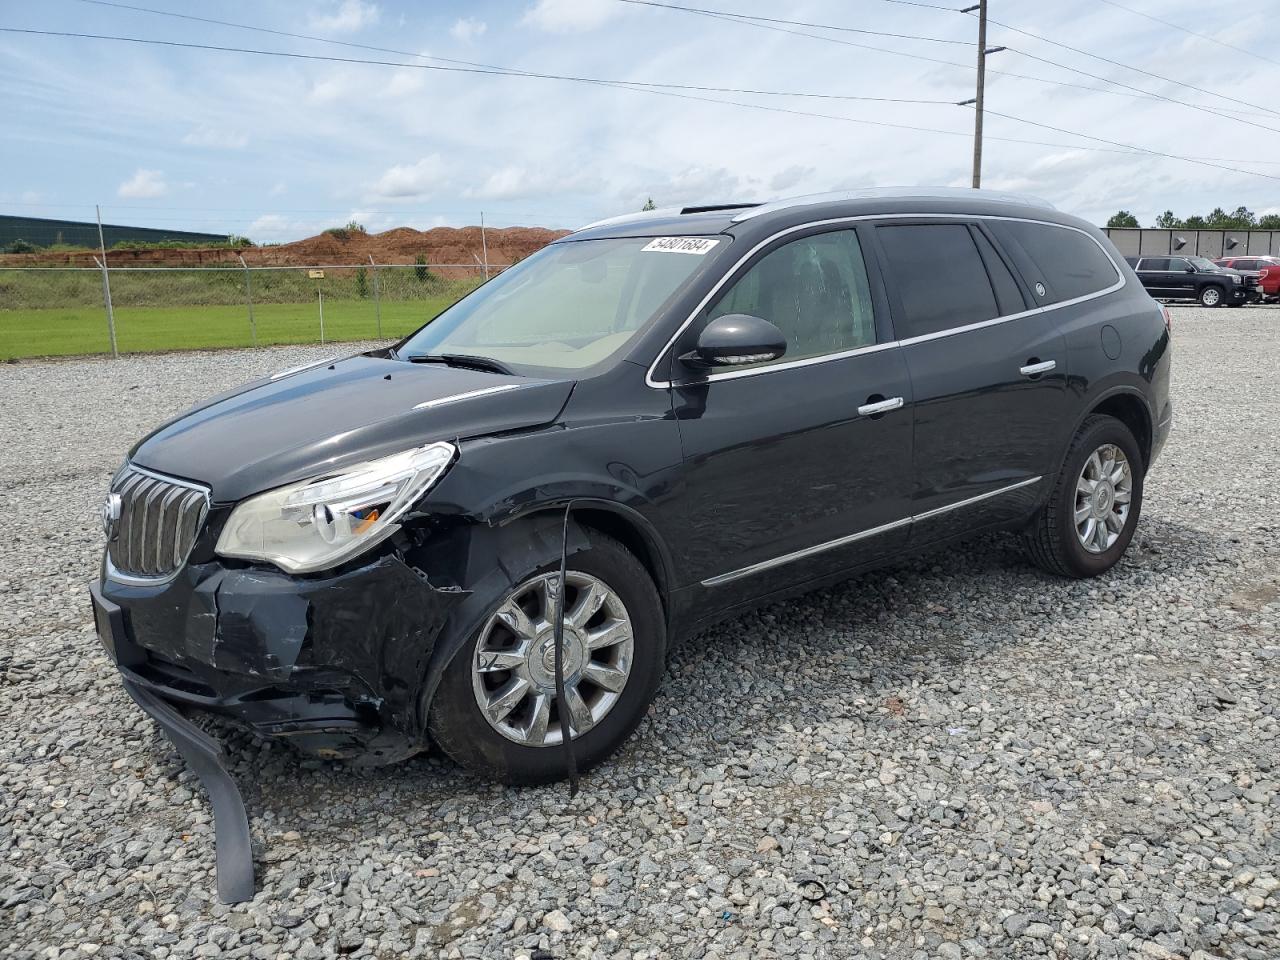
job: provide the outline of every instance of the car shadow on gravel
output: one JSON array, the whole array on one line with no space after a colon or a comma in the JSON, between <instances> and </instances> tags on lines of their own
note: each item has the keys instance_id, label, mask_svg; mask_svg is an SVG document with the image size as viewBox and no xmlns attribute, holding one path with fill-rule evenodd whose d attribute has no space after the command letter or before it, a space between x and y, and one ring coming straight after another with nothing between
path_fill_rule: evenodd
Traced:
<instances>
[{"instance_id":1,"label":"car shadow on gravel","mask_svg":"<svg viewBox=\"0 0 1280 960\"><path fill-rule=\"evenodd\" d=\"M614 758L584 778L584 796L634 792L637 784L671 776L673 768L698 768L733 762L766 746L781 730L811 722L823 707L826 716L855 715L864 725L897 725L901 708L893 691L918 683L944 685L953 672L1020 642L1049 616L1067 622L1090 611L1100 590L1160 591L1162 578L1187 576L1208 563L1229 563L1237 543L1158 518L1144 518L1126 561L1096 581L1069 581L1043 574L1028 564L1014 535L994 534L943 552L925 555L729 620L680 644L670 655L667 674L647 721ZM433 751L389 767L367 768L310 759L218 723L218 733L227 743L228 761L254 816L303 825L320 835L343 836L378 810L378 815L435 821L451 816L469 819L540 811L548 816L566 809L567 787L512 788L481 781ZM847 708L854 695L880 698L875 710ZM817 662L829 669L802 669Z\"/></svg>"}]
</instances>

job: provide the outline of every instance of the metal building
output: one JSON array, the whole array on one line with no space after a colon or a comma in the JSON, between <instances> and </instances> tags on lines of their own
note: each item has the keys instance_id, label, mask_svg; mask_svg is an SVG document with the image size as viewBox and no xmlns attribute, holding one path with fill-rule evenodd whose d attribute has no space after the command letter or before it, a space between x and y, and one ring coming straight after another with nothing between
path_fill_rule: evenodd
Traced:
<instances>
[{"instance_id":1,"label":"metal building","mask_svg":"<svg viewBox=\"0 0 1280 960\"><path fill-rule=\"evenodd\" d=\"M1258 230L1210 230L1147 228L1103 228L1123 256L1183 254L1217 258L1226 256L1265 255L1280 256L1280 231Z\"/></svg>"},{"instance_id":2,"label":"metal building","mask_svg":"<svg viewBox=\"0 0 1280 960\"><path fill-rule=\"evenodd\" d=\"M20 216L0 215L0 249L17 240L23 240L40 247L62 244L92 247L99 246L97 222L74 221ZM176 230L103 224L103 238L108 248L120 242L159 242L168 240L192 242L215 242L227 240L225 235Z\"/></svg>"}]
</instances>

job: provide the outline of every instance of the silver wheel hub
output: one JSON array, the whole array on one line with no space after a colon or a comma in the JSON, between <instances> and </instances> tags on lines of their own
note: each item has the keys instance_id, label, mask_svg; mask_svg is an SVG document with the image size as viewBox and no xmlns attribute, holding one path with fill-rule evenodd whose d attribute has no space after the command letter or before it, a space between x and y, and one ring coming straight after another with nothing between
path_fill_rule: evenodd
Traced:
<instances>
[{"instance_id":1,"label":"silver wheel hub","mask_svg":"<svg viewBox=\"0 0 1280 960\"><path fill-rule=\"evenodd\" d=\"M596 725L615 707L629 677L634 647L631 620L621 597L601 579L572 569L566 573L564 626L560 654L565 697L562 705L555 689L555 632L558 574L552 573L530 578L509 593L482 629L472 664L473 691L483 716L495 731L520 745L540 747L562 743L566 724L575 738Z\"/></svg>"},{"instance_id":2,"label":"silver wheel hub","mask_svg":"<svg viewBox=\"0 0 1280 960\"><path fill-rule=\"evenodd\" d=\"M1104 444L1095 450L1086 461L1077 480L1074 510L1074 523L1079 541L1090 553L1102 553L1111 548L1119 539L1128 521L1133 487L1132 469L1123 451L1114 444Z\"/></svg>"}]
</instances>

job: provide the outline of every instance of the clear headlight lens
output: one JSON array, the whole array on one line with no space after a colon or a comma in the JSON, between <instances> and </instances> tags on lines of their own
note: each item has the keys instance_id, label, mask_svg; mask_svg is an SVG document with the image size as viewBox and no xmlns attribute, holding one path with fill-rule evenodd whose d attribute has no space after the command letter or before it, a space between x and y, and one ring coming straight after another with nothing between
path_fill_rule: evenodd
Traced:
<instances>
[{"instance_id":1,"label":"clear headlight lens","mask_svg":"<svg viewBox=\"0 0 1280 960\"><path fill-rule=\"evenodd\" d=\"M397 521L442 475L458 454L452 443L439 442L357 465L333 476L293 484L246 499L234 509L219 538L215 552L226 557L268 561L291 573L314 572L332 567L372 547L399 528Z\"/></svg>"},{"instance_id":2,"label":"clear headlight lens","mask_svg":"<svg viewBox=\"0 0 1280 960\"><path fill-rule=\"evenodd\" d=\"M1243 277L1238 275L1232 275L1232 282L1235 284L1239 284L1243 283Z\"/></svg>"}]
</instances>

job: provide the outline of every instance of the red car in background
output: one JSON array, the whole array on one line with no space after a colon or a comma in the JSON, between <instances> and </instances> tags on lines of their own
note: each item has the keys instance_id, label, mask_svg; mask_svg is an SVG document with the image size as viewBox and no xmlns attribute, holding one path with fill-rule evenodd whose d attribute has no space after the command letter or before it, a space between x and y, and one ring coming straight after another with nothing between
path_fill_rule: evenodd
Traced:
<instances>
[{"instance_id":1,"label":"red car in background","mask_svg":"<svg viewBox=\"0 0 1280 960\"><path fill-rule=\"evenodd\" d=\"M1214 260L1215 264L1235 270L1243 274L1257 277L1257 288L1263 300L1280 298L1280 256L1245 256L1219 258Z\"/></svg>"}]
</instances>

